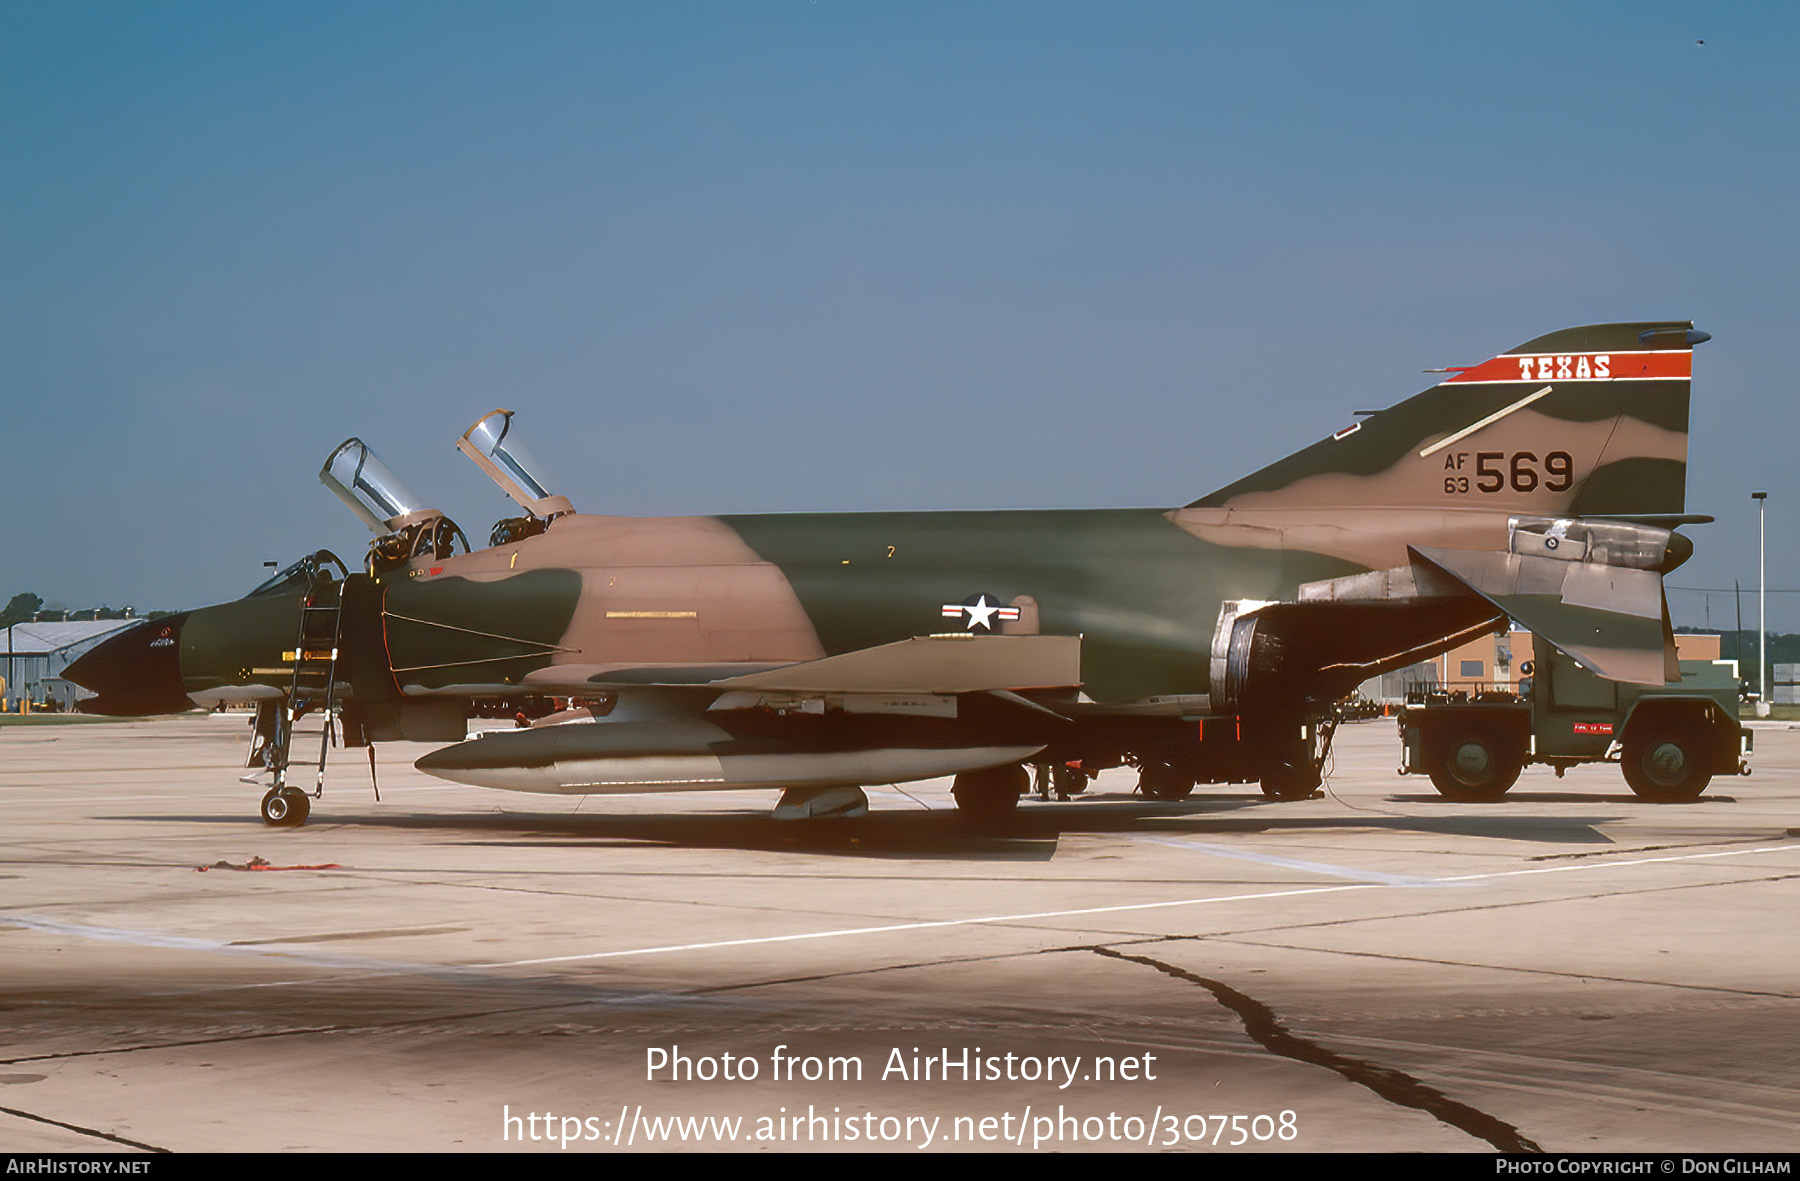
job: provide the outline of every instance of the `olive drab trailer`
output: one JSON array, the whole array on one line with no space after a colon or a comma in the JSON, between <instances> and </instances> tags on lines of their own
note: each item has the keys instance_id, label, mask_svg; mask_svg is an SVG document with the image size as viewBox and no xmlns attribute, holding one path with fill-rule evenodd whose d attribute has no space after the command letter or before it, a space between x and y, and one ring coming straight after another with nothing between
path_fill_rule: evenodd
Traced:
<instances>
[{"instance_id":1,"label":"olive drab trailer","mask_svg":"<svg viewBox=\"0 0 1800 1181\"><path fill-rule=\"evenodd\" d=\"M1403 774L1428 774L1440 794L1459 802L1501 799L1527 765L1546 765L1561 775L1568 767L1605 761L1617 763L1633 793L1648 801L1673 802L1697 799L1716 775L1750 774L1746 756L1752 749L1752 734L1738 722L1739 684L1735 661L1680 660L1680 680L1657 686L1622 683L1597 676L1538 635L1532 638L1532 660L1522 665L1518 685L1446 692L1433 686L1413 688L1399 718Z\"/></svg>"}]
</instances>

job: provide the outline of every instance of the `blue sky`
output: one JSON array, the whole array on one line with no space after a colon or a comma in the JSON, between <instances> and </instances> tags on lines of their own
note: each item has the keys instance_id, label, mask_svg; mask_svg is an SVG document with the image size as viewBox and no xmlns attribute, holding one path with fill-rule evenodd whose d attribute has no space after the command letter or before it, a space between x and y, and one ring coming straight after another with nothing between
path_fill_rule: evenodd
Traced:
<instances>
[{"instance_id":1,"label":"blue sky","mask_svg":"<svg viewBox=\"0 0 1800 1181\"><path fill-rule=\"evenodd\" d=\"M1717 514L1674 586L1755 585L1754 487L1770 490L1770 586L1800 587L1792 358L1800 290L1800 7L1778 4L619 4L93 4L13 0L0 9L0 391L8 425L0 594L27 589L70 603L176 608L234 597L258 579L262 563L326 546L357 555L368 534L316 481L319 464L345 436L361 435L424 496L480 535L509 504L451 446L476 416L505 405L556 484L584 510L636 514L821 509L1163 505L1183 503L1429 384L1421 369L1477 361L1553 328L1612 319L1692 318L1716 337L1697 352L1689 508ZM1800 595L1776 595L1771 624L1800 629ZM1674 594L1677 623L1703 623L1702 597Z\"/></svg>"}]
</instances>

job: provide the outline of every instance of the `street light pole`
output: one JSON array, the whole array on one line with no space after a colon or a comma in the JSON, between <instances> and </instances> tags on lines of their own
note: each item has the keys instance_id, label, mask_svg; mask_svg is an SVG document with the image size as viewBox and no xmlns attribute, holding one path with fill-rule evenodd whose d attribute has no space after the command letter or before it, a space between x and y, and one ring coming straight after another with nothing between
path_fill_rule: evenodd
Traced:
<instances>
[{"instance_id":1,"label":"street light pole","mask_svg":"<svg viewBox=\"0 0 1800 1181\"><path fill-rule=\"evenodd\" d=\"M1765 529L1766 491L1752 491L1751 496L1757 502L1759 521L1759 583L1758 596L1759 618L1758 669L1758 683L1759 697L1757 710L1758 716L1768 716L1770 709L1767 675L1768 667L1766 648L1766 533Z\"/></svg>"}]
</instances>

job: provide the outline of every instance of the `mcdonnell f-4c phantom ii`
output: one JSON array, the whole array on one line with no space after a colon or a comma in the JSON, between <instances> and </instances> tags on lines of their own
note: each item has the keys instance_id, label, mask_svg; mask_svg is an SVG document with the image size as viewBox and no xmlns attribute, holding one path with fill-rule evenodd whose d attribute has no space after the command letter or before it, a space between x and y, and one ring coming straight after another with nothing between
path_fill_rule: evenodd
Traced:
<instances>
[{"instance_id":1,"label":"mcdonnell f-4c phantom ii","mask_svg":"<svg viewBox=\"0 0 1800 1181\"><path fill-rule=\"evenodd\" d=\"M783 791L776 815L845 815L867 808L862 787L952 775L959 809L989 817L1016 807L1032 764L1080 787L1096 769L1131 764L1148 796L1179 800L1198 783L1257 782L1271 799L1306 798L1320 783L1332 705L1370 677L1413 665L1514 619L1602 678L1649 685L1679 679L1661 578L1687 558L1685 483L1692 347L1709 337L1686 321L1593 325L1549 333L1446 379L1184 507L1144 510L817 513L636 519L581 513L543 484L501 410L480 419L457 444L521 506L478 550L354 438L332 454L320 476L377 535L357 572L320 550L238 600L138 625L89 652L66 674L96 694L84 708L106 714L146 714L228 703L258 703L253 759L275 776L261 809L269 824L303 823L310 796L287 781L295 721L310 712L335 722L348 746L398 740L448 742L416 765L447 780L509 790L573 795L762 787ZM1692 725L1672 724L1648 738L1678 795L1737 758ZM1435 754L1448 775L1509 784L1522 754L1490 734L1468 733ZM540 723L468 736L470 717L517 714Z\"/></svg>"}]
</instances>

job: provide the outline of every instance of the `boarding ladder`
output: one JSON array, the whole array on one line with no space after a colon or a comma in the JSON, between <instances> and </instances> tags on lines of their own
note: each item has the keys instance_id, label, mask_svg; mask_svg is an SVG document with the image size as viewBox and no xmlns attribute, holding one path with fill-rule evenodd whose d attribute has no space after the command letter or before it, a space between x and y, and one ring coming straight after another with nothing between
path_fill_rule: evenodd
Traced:
<instances>
[{"instance_id":1,"label":"boarding ladder","mask_svg":"<svg viewBox=\"0 0 1800 1181\"><path fill-rule=\"evenodd\" d=\"M283 700L272 702L274 727L262 755L266 766L273 774L272 791L287 788L291 747L299 718L316 711L321 720L313 797L321 798L328 751L334 740L333 702L336 688L342 616L344 563L328 551L321 550L304 560L305 590L300 600L295 647L283 653L283 661L292 665L289 685ZM334 578L328 566L336 565L342 577Z\"/></svg>"}]
</instances>

